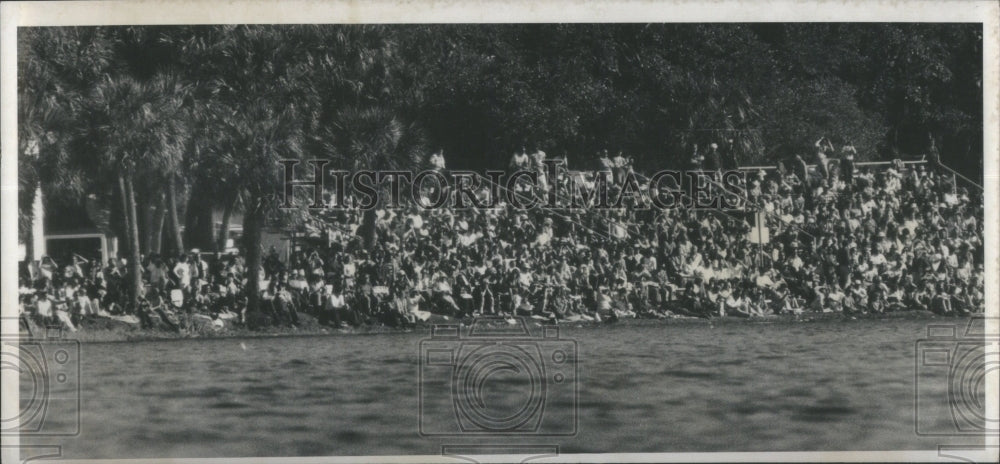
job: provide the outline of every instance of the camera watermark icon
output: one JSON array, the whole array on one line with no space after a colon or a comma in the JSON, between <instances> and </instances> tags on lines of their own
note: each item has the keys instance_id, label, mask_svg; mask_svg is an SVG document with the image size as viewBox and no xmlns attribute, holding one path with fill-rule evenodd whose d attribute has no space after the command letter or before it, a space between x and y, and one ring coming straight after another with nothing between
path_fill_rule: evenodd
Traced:
<instances>
[{"instance_id":1,"label":"camera watermark icon","mask_svg":"<svg viewBox=\"0 0 1000 464\"><path fill-rule=\"evenodd\" d=\"M58 445L0 445L0 461L7 462L15 462L23 464L35 461L47 461L62 458L62 446Z\"/></svg>"},{"instance_id":2,"label":"camera watermark icon","mask_svg":"<svg viewBox=\"0 0 1000 464\"><path fill-rule=\"evenodd\" d=\"M12 336L0 339L2 346L0 353L0 366L5 376L9 375L19 379L20 389L19 407L15 414L4 414L0 419L0 435L18 435L22 437L47 437L74 436L80 434L80 344L77 340L55 339L37 339Z\"/></svg>"},{"instance_id":3,"label":"camera watermark icon","mask_svg":"<svg viewBox=\"0 0 1000 464\"><path fill-rule=\"evenodd\" d=\"M578 387L577 345L574 340L562 339L557 326L544 326L542 337L533 337L523 318L484 317L475 319L465 335L460 325L436 325L432 327L431 337L420 341L419 399L419 433L424 436L571 436L577 433L577 409Z\"/></svg>"},{"instance_id":4,"label":"camera watermark icon","mask_svg":"<svg viewBox=\"0 0 1000 464\"><path fill-rule=\"evenodd\" d=\"M938 458L955 460L961 462L977 463L986 462L997 462L1000 457L1000 446L994 445L938 445Z\"/></svg>"},{"instance_id":5,"label":"camera watermark icon","mask_svg":"<svg viewBox=\"0 0 1000 464\"><path fill-rule=\"evenodd\" d=\"M996 334L986 335L986 318L972 318L966 326L952 324L932 324L927 327L927 338L916 341L915 374L915 433L922 436L981 436L1000 432L1000 419L995 411L988 411L986 407L986 378L1000 373L1000 351Z\"/></svg>"}]
</instances>

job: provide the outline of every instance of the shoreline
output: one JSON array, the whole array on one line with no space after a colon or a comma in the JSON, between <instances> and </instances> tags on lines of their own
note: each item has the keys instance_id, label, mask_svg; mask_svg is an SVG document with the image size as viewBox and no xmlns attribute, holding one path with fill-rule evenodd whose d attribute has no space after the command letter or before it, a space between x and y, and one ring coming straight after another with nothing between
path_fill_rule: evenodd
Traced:
<instances>
[{"instance_id":1,"label":"shoreline","mask_svg":"<svg viewBox=\"0 0 1000 464\"><path fill-rule=\"evenodd\" d=\"M76 332L62 331L61 339L77 341L83 343L100 343L251 338L342 336L389 335L429 331L432 326L438 324L461 324L467 327L473 319L446 319L436 316L430 320L407 328L370 325L337 329L322 325L309 315L300 315L299 327L268 327L255 330L241 327L215 330L209 328L179 332L175 332L159 329L145 329L122 322L104 318L81 321ZM715 326L740 324L787 324L892 320L963 320L976 316L941 316L928 311L906 311L880 314L813 313L774 315L750 318L734 317L699 318L687 317L644 319L622 319L616 322L560 322L559 327L574 329L592 329L600 327L631 326L657 326L661 327L701 325ZM53 330L49 331L48 337L43 337L45 329L34 324L32 329L35 340L60 339ZM526 319L533 336L538 336L541 326L549 325L547 321ZM20 336L30 336L22 327Z\"/></svg>"}]
</instances>

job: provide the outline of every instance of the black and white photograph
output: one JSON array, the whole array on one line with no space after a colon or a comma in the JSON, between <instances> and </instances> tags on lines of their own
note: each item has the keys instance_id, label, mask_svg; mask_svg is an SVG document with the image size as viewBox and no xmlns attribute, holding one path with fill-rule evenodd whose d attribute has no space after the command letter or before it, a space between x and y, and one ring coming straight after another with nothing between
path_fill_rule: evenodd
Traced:
<instances>
[{"instance_id":1,"label":"black and white photograph","mask_svg":"<svg viewBox=\"0 0 1000 464\"><path fill-rule=\"evenodd\" d=\"M1000 448L997 385L1000 363L997 299L998 3L990 2L809 2L636 2L504 4L487 2L266 3L163 2L3 3L3 227L3 462L109 461L358 462L905 461L996 462Z\"/></svg>"}]
</instances>

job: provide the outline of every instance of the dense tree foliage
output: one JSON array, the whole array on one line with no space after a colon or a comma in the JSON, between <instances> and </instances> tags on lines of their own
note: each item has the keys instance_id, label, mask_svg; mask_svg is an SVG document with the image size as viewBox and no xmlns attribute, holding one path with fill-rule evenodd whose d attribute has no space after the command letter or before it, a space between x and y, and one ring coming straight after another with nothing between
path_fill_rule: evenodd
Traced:
<instances>
[{"instance_id":1,"label":"dense tree foliage","mask_svg":"<svg viewBox=\"0 0 1000 464\"><path fill-rule=\"evenodd\" d=\"M131 256L194 246L209 250L224 246L229 219L236 210L243 211L244 243L249 261L259 260L260 233L266 223L284 219L274 206L281 171L278 159L325 158L341 169L413 167L432 149L443 148L451 167L477 169L503 167L510 153L526 146L569 158L572 167L588 168L597 150L623 151L645 169L683 166L695 146L732 141L732 155L742 164L767 163L809 150L818 137L856 146L862 160L924 154L933 140L948 165L974 177L982 176L982 26L975 24L594 24L307 26L202 26L21 28L18 39L21 234L26 233L34 191L41 185L48 202L108 212L91 219L120 236ZM213 210L224 210L222 231L216 231ZM370 226L360 230L371 241Z\"/></svg>"},{"instance_id":2,"label":"dense tree foliage","mask_svg":"<svg viewBox=\"0 0 1000 464\"><path fill-rule=\"evenodd\" d=\"M741 163L769 162L807 149L824 134L836 143L854 143L863 158L883 158L897 150L910 156L925 153L930 132L957 169L975 173L981 160L982 79L982 28L978 25L877 24L645 25L624 24L470 25L399 27L408 62L422 68L424 99L419 118L431 133L432 141L478 165L504 158L524 143L586 162L600 149L625 150L645 166L679 165L694 145L733 139Z\"/></svg>"}]
</instances>

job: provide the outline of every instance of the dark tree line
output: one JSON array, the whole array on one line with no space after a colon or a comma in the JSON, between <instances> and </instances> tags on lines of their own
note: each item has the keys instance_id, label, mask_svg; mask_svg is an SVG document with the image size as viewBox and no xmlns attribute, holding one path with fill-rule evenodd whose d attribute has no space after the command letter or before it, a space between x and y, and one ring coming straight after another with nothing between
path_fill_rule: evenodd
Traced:
<instances>
[{"instance_id":1,"label":"dark tree line","mask_svg":"<svg viewBox=\"0 0 1000 464\"><path fill-rule=\"evenodd\" d=\"M433 141L475 166L507 155L523 143L536 144L547 152L587 160L599 149L625 150L646 166L678 165L689 155L693 144L733 139L741 163L769 162L811 149L811 144L823 134L838 143L853 143L867 159L926 154L929 133L954 169L980 176L982 154L982 28L977 24L812 24L695 25L679 24L589 24L402 27L396 31L405 37L407 61L421 67L425 97L418 112Z\"/></svg>"}]
</instances>

